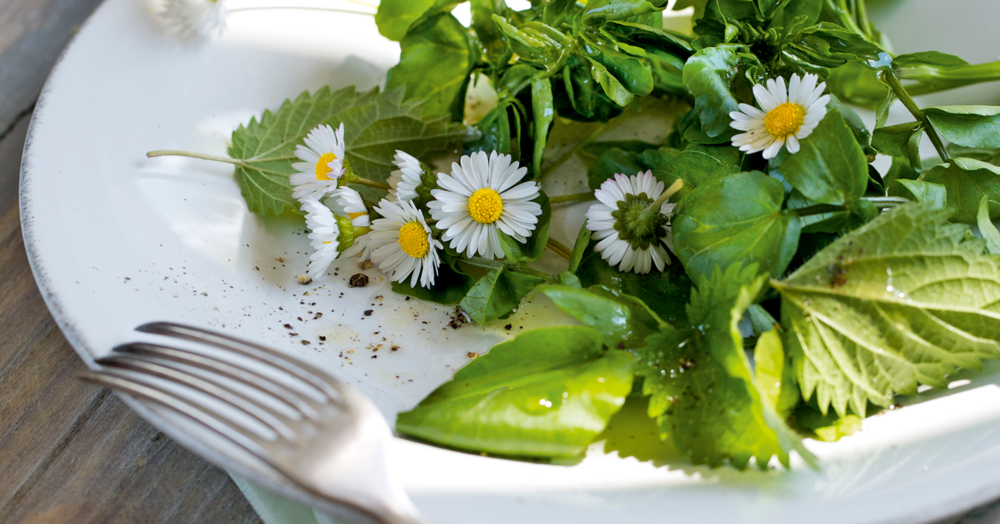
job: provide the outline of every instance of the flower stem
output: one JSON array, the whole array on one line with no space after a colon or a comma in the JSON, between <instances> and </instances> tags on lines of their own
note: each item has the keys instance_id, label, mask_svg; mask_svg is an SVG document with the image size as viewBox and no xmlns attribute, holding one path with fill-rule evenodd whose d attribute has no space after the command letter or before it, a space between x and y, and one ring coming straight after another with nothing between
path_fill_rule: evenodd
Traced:
<instances>
[{"instance_id":1,"label":"flower stem","mask_svg":"<svg viewBox=\"0 0 1000 524\"><path fill-rule=\"evenodd\" d=\"M345 177L347 183L353 183L366 186L385 190L387 191L392 188L388 184L371 180L354 175L349 178Z\"/></svg>"},{"instance_id":2,"label":"flower stem","mask_svg":"<svg viewBox=\"0 0 1000 524\"><path fill-rule=\"evenodd\" d=\"M518 266L516 270L518 272L538 277L543 279L548 282L553 283L559 283L559 280L557 276L527 267Z\"/></svg>"},{"instance_id":3,"label":"flower stem","mask_svg":"<svg viewBox=\"0 0 1000 524\"><path fill-rule=\"evenodd\" d=\"M896 96L903 104L915 119L922 123L924 130L931 141L943 162L951 162L950 156L945 148L942 140L924 113L915 102L902 85L892 70L883 70L882 77L893 91Z\"/></svg>"},{"instance_id":4,"label":"flower stem","mask_svg":"<svg viewBox=\"0 0 1000 524\"><path fill-rule=\"evenodd\" d=\"M546 246L548 248L563 258L568 261L572 258L572 250L566 246L555 240L550 237L547 239Z\"/></svg>"},{"instance_id":5,"label":"flower stem","mask_svg":"<svg viewBox=\"0 0 1000 524\"><path fill-rule=\"evenodd\" d=\"M593 192L582 192L573 194L550 197L549 201L552 204L564 203L571 202L579 200L587 200L595 198Z\"/></svg>"},{"instance_id":6,"label":"flower stem","mask_svg":"<svg viewBox=\"0 0 1000 524\"><path fill-rule=\"evenodd\" d=\"M186 157L218 162L227 163L240 166L245 166L245 163L241 160L193 152L177 150L158 150L149 152L145 155L150 158L165 156L173 156Z\"/></svg>"}]
</instances>

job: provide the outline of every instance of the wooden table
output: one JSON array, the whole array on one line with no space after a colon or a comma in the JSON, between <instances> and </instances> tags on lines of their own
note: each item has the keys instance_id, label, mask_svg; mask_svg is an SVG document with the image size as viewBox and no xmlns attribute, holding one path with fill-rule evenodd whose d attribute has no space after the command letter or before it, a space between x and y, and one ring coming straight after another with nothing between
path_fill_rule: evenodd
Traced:
<instances>
[{"instance_id":1,"label":"wooden table","mask_svg":"<svg viewBox=\"0 0 1000 524\"><path fill-rule=\"evenodd\" d=\"M101 0L0 0L0 336L0 523L250 523L260 520L227 474L180 447L134 413L112 393L74 378L86 368L59 330L43 302L28 265L20 229L17 192L21 153L31 113L47 74L76 30Z\"/></svg>"}]
</instances>

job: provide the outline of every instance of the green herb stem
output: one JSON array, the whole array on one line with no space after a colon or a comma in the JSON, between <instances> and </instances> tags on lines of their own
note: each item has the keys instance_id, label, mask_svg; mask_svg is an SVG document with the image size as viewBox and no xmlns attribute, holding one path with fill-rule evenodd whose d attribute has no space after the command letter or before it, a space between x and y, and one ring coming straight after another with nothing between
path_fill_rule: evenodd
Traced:
<instances>
[{"instance_id":1,"label":"green herb stem","mask_svg":"<svg viewBox=\"0 0 1000 524\"><path fill-rule=\"evenodd\" d=\"M942 140L931 123L900 82L893 71L886 70L882 72L882 77L893 91L896 96L903 104L915 119L922 123L925 132L937 151L943 162L951 162L950 157L946 150Z\"/></svg>"},{"instance_id":2,"label":"green herb stem","mask_svg":"<svg viewBox=\"0 0 1000 524\"><path fill-rule=\"evenodd\" d=\"M151 158L166 156L175 156L193 158L210 161L227 163L239 166L246 166L243 161L230 158L193 152L178 150L157 150L153 151L147 152L146 157Z\"/></svg>"},{"instance_id":3,"label":"green herb stem","mask_svg":"<svg viewBox=\"0 0 1000 524\"><path fill-rule=\"evenodd\" d=\"M350 177L345 177L347 183L353 183L366 186L385 190L387 191L392 188L388 184L371 180L354 175Z\"/></svg>"},{"instance_id":4,"label":"green herb stem","mask_svg":"<svg viewBox=\"0 0 1000 524\"><path fill-rule=\"evenodd\" d=\"M568 261L572 258L572 250L566 246L555 240L550 237L547 239L546 246L548 248L560 256Z\"/></svg>"},{"instance_id":5,"label":"green herb stem","mask_svg":"<svg viewBox=\"0 0 1000 524\"><path fill-rule=\"evenodd\" d=\"M843 205L817 204L818 205L809 206L801 208L792 209L799 217L804 217L844 211L848 209Z\"/></svg>"},{"instance_id":6,"label":"green herb stem","mask_svg":"<svg viewBox=\"0 0 1000 524\"><path fill-rule=\"evenodd\" d=\"M551 204L555 204L572 202L580 200L589 200L594 198L594 192L582 192L580 193L570 194L551 197L549 200Z\"/></svg>"},{"instance_id":7,"label":"green herb stem","mask_svg":"<svg viewBox=\"0 0 1000 524\"><path fill-rule=\"evenodd\" d=\"M554 275L537 270L527 267L522 266L518 266L515 271L522 273L538 277L543 279L550 283L559 283L559 279Z\"/></svg>"}]
</instances>

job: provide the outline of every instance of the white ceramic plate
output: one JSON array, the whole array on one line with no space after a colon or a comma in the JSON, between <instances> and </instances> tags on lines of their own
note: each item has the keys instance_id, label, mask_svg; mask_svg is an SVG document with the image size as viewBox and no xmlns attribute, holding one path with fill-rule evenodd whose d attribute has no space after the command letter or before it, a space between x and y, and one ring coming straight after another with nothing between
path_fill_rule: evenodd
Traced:
<instances>
[{"instance_id":1,"label":"white ceramic plate","mask_svg":"<svg viewBox=\"0 0 1000 524\"><path fill-rule=\"evenodd\" d=\"M376 271L368 288L347 288L345 278L359 271L352 262L339 262L336 277L305 287L295 281L305 266L308 246L300 223L278 220L263 222L247 212L229 166L184 159L145 159L144 152L169 147L224 155L226 139L236 125L306 89L356 84L363 89L379 84L398 57L398 46L379 37L371 17L295 12L244 12L230 17L230 30L223 38L199 45L166 35L151 13L151 7L134 0L107 0L79 33L50 78L33 119L21 179L22 222L30 259L43 296L68 339L88 364L115 345L139 338L132 328L153 319L190 322L253 338L307 359L363 389L389 418L411 407L468 360L467 352L482 352L498 341L546 322L543 303L525 308L509 321L513 328L447 327L449 311L392 295ZM598 442L578 465L545 465L486 458L399 440L391 453L396 472L419 508L435 523L453 523L679 521L915 522L947 518L1000 495L1000 368L993 366L944 392L928 392L902 409L865 420L863 432L834 444L806 443L822 460L823 470L815 473L796 461L793 471L744 472L657 464L609 452ZM883 28L902 50L942 49L975 61L996 60L997 39L991 23L1000 18L1000 4L990 0L945 2L916 0L878 3ZM218 456L208 435L184 436L185 421L130 403L171 437L215 460L244 464L234 470L288 494L268 468L240 456ZM999 102L994 85L962 90L964 97L987 104ZM581 222L578 215L557 220L553 235L571 241ZM577 189L572 183L549 191L555 195Z\"/></svg>"}]
</instances>

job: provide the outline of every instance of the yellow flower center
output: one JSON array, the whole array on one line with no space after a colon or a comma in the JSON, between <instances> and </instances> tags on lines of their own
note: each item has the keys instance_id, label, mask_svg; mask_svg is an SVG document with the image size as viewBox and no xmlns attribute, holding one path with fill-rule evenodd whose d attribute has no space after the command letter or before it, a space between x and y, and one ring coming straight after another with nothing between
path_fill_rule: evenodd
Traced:
<instances>
[{"instance_id":1,"label":"yellow flower center","mask_svg":"<svg viewBox=\"0 0 1000 524\"><path fill-rule=\"evenodd\" d=\"M776 107L767 114L765 118L765 128L770 135L781 138L796 134L804 122L805 110L802 106L790 102L786 102Z\"/></svg>"},{"instance_id":2,"label":"yellow flower center","mask_svg":"<svg viewBox=\"0 0 1000 524\"><path fill-rule=\"evenodd\" d=\"M348 216L352 221L356 218L367 215L367 213L363 212L360 212L356 213L349 213Z\"/></svg>"},{"instance_id":3,"label":"yellow flower center","mask_svg":"<svg viewBox=\"0 0 1000 524\"><path fill-rule=\"evenodd\" d=\"M328 175L334 170L328 166L329 162L338 159L333 153L324 153L319 159L315 167L315 175L318 180L331 180Z\"/></svg>"},{"instance_id":4,"label":"yellow flower center","mask_svg":"<svg viewBox=\"0 0 1000 524\"><path fill-rule=\"evenodd\" d=\"M418 221L409 221L400 228L398 242L403 252L414 258L423 258L429 252L430 247L425 229Z\"/></svg>"},{"instance_id":5,"label":"yellow flower center","mask_svg":"<svg viewBox=\"0 0 1000 524\"><path fill-rule=\"evenodd\" d=\"M476 191L468 200L468 207L470 215L476 222L484 224L489 224L494 222L499 219L503 211L503 203L501 197L495 190L488 188L484 188Z\"/></svg>"}]
</instances>

